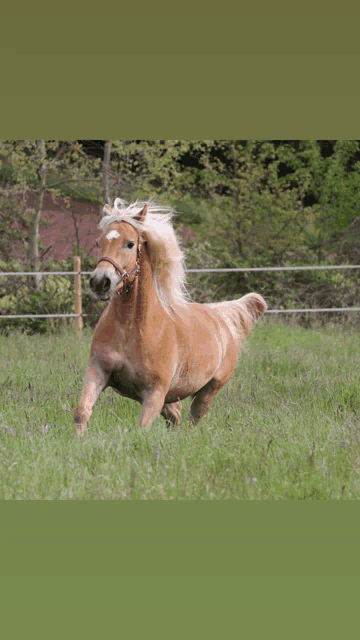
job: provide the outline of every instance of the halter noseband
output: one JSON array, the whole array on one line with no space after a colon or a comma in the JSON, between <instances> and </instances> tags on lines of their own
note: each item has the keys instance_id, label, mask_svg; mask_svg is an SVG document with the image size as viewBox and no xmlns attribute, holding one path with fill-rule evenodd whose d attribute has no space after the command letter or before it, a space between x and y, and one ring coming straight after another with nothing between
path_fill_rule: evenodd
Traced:
<instances>
[{"instance_id":1,"label":"halter noseband","mask_svg":"<svg viewBox=\"0 0 360 640\"><path fill-rule=\"evenodd\" d=\"M123 293L127 293L129 290L129 286L128 279L134 274L136 275L131 283L132 285L140 273L140 263L139 261L141 253L141 245L139 241L137 249L137 258L135 266L128 272L118 265L112 258L105 256L102 257L97 261L97 267L101 261L106 261L113 265L119 273L124 284L122 291L115 290L114 294L119 295Z\"/></svg>"}]
</instances>

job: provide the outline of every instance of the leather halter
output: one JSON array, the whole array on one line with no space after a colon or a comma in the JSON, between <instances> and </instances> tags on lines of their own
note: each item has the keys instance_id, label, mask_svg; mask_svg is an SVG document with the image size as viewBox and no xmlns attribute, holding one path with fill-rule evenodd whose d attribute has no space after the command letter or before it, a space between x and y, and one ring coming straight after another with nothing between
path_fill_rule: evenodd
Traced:
<instances>
[{"instance_id":1,"label":"leather halter","mask_svg":"<svg viewBox=\"0 0 360 640\"><path fill-rule=\"evenodd\" d=\"M127 293L129 290L129 286L132 285L140 273L140 263L139 261L141 253L141 245L139 241L137 249L137 258L135 266L128 272L118 265L112 258L105 256L102 257L97 261L97 267L101 261L106 261L113 265L119 273L124 284L123 288L120 292L118 289L115 290L114 295L119 295L123 293ZM130 284L128 280L134 273L135 276L133 280Z\"/></svg>"}]
</instances>

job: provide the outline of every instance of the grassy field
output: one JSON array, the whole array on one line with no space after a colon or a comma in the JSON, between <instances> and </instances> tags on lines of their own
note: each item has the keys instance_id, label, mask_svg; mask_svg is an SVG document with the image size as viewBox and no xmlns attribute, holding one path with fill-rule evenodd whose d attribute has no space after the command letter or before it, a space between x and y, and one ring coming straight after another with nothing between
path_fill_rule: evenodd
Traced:
<instances>
[{"instance_id":1,"label":"grassy field","mask_svg":"<svg viewBox=\"0 0 360 640\"><path fill-rule=\"evenodd\" d=\"M183 402L183 425L178 429L168 429L162 418L156 419L149 433L135 428L140 414L140 405L117 395L109 389L103 394L95 407L88 432L82 439L76 438L73 427L73 413L79 399L92 334L85 330L81 336L69 331L57 336L28 336L18 333L0 337L0 496L4 499L249 499L273 500L296 499L358 499L360 495L360 343L358 330L335 328L300 328L267 317L261 320L247 341L233 378L215 399L207 416L193 429L187 420L188 401Z\"/></svg>"}]
</instances>

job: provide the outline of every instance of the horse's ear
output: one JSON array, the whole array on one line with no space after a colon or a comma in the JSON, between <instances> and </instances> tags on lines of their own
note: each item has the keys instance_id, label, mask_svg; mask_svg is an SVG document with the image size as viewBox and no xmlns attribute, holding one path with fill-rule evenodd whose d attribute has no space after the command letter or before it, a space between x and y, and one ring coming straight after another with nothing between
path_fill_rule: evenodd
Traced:
<instances>
[{"instance_id":1,"label":"horse's ear","mask_svg":"<svg viewBox=\"0 0 360 640\"><path fill-rule=\"evenodd\" d=\"M112 213L112 209L110 205L109 204L105 204L103 208L103 213L106 215L111 215Z\"/></svg>"},{"instance_id":2,"label":"horse's ear","mask_svg":"<svg viewBox=\"0 0 360 640\"><path fill-rule=\"evenodd\" d=\"M148 205L146 203L143 208L139 213L134 216L134 219L141 223L143 223L146 217L148 209Z\"/></svg>"}]
</instances>

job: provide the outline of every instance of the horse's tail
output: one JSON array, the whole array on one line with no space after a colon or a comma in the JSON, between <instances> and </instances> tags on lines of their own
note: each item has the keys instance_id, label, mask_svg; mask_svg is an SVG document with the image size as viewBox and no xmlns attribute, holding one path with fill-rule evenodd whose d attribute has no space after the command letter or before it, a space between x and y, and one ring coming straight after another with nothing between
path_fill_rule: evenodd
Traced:
<instances>
[{"instance_id":1,"label":"horse's tail","mask_svg":"<svg viewBox=\"0 0 360 640\"><path fill-rule=\"evenodd\" d=\"M241 298L236 301L245 306L246 309L252 320L252 325L250 328L251 331L253 325L255 324L267 309L267 305L265 301L261 295L256 293L250 293L245 295Z\"/></svg>"},{"instance_id":2,"label":"horse's tail","mask_svg":"<svg viewBox=\"0 0 360 640\"><path fill-rule=\"evenodd\" d=\"M262 296L256 293L249 293L234 301L238 312L237 315L237 342L239 348L243 341L266 310L268 306Z\"/></svg>"},{"instance_id":3,"label":"horse's tail","mask_svg":"<svg viewBox=\"0 0 360 640\"><path fill-rule=\"evenodd\" d=\"M226 323L232 334L239 350L241 344L253 328L255 324L267 309L267 305L262 296L256 293L250 293L236 300L226 301L218 303L211 303L206 306L221 313L222 318Z\"/></svg>"}]
</instances>

